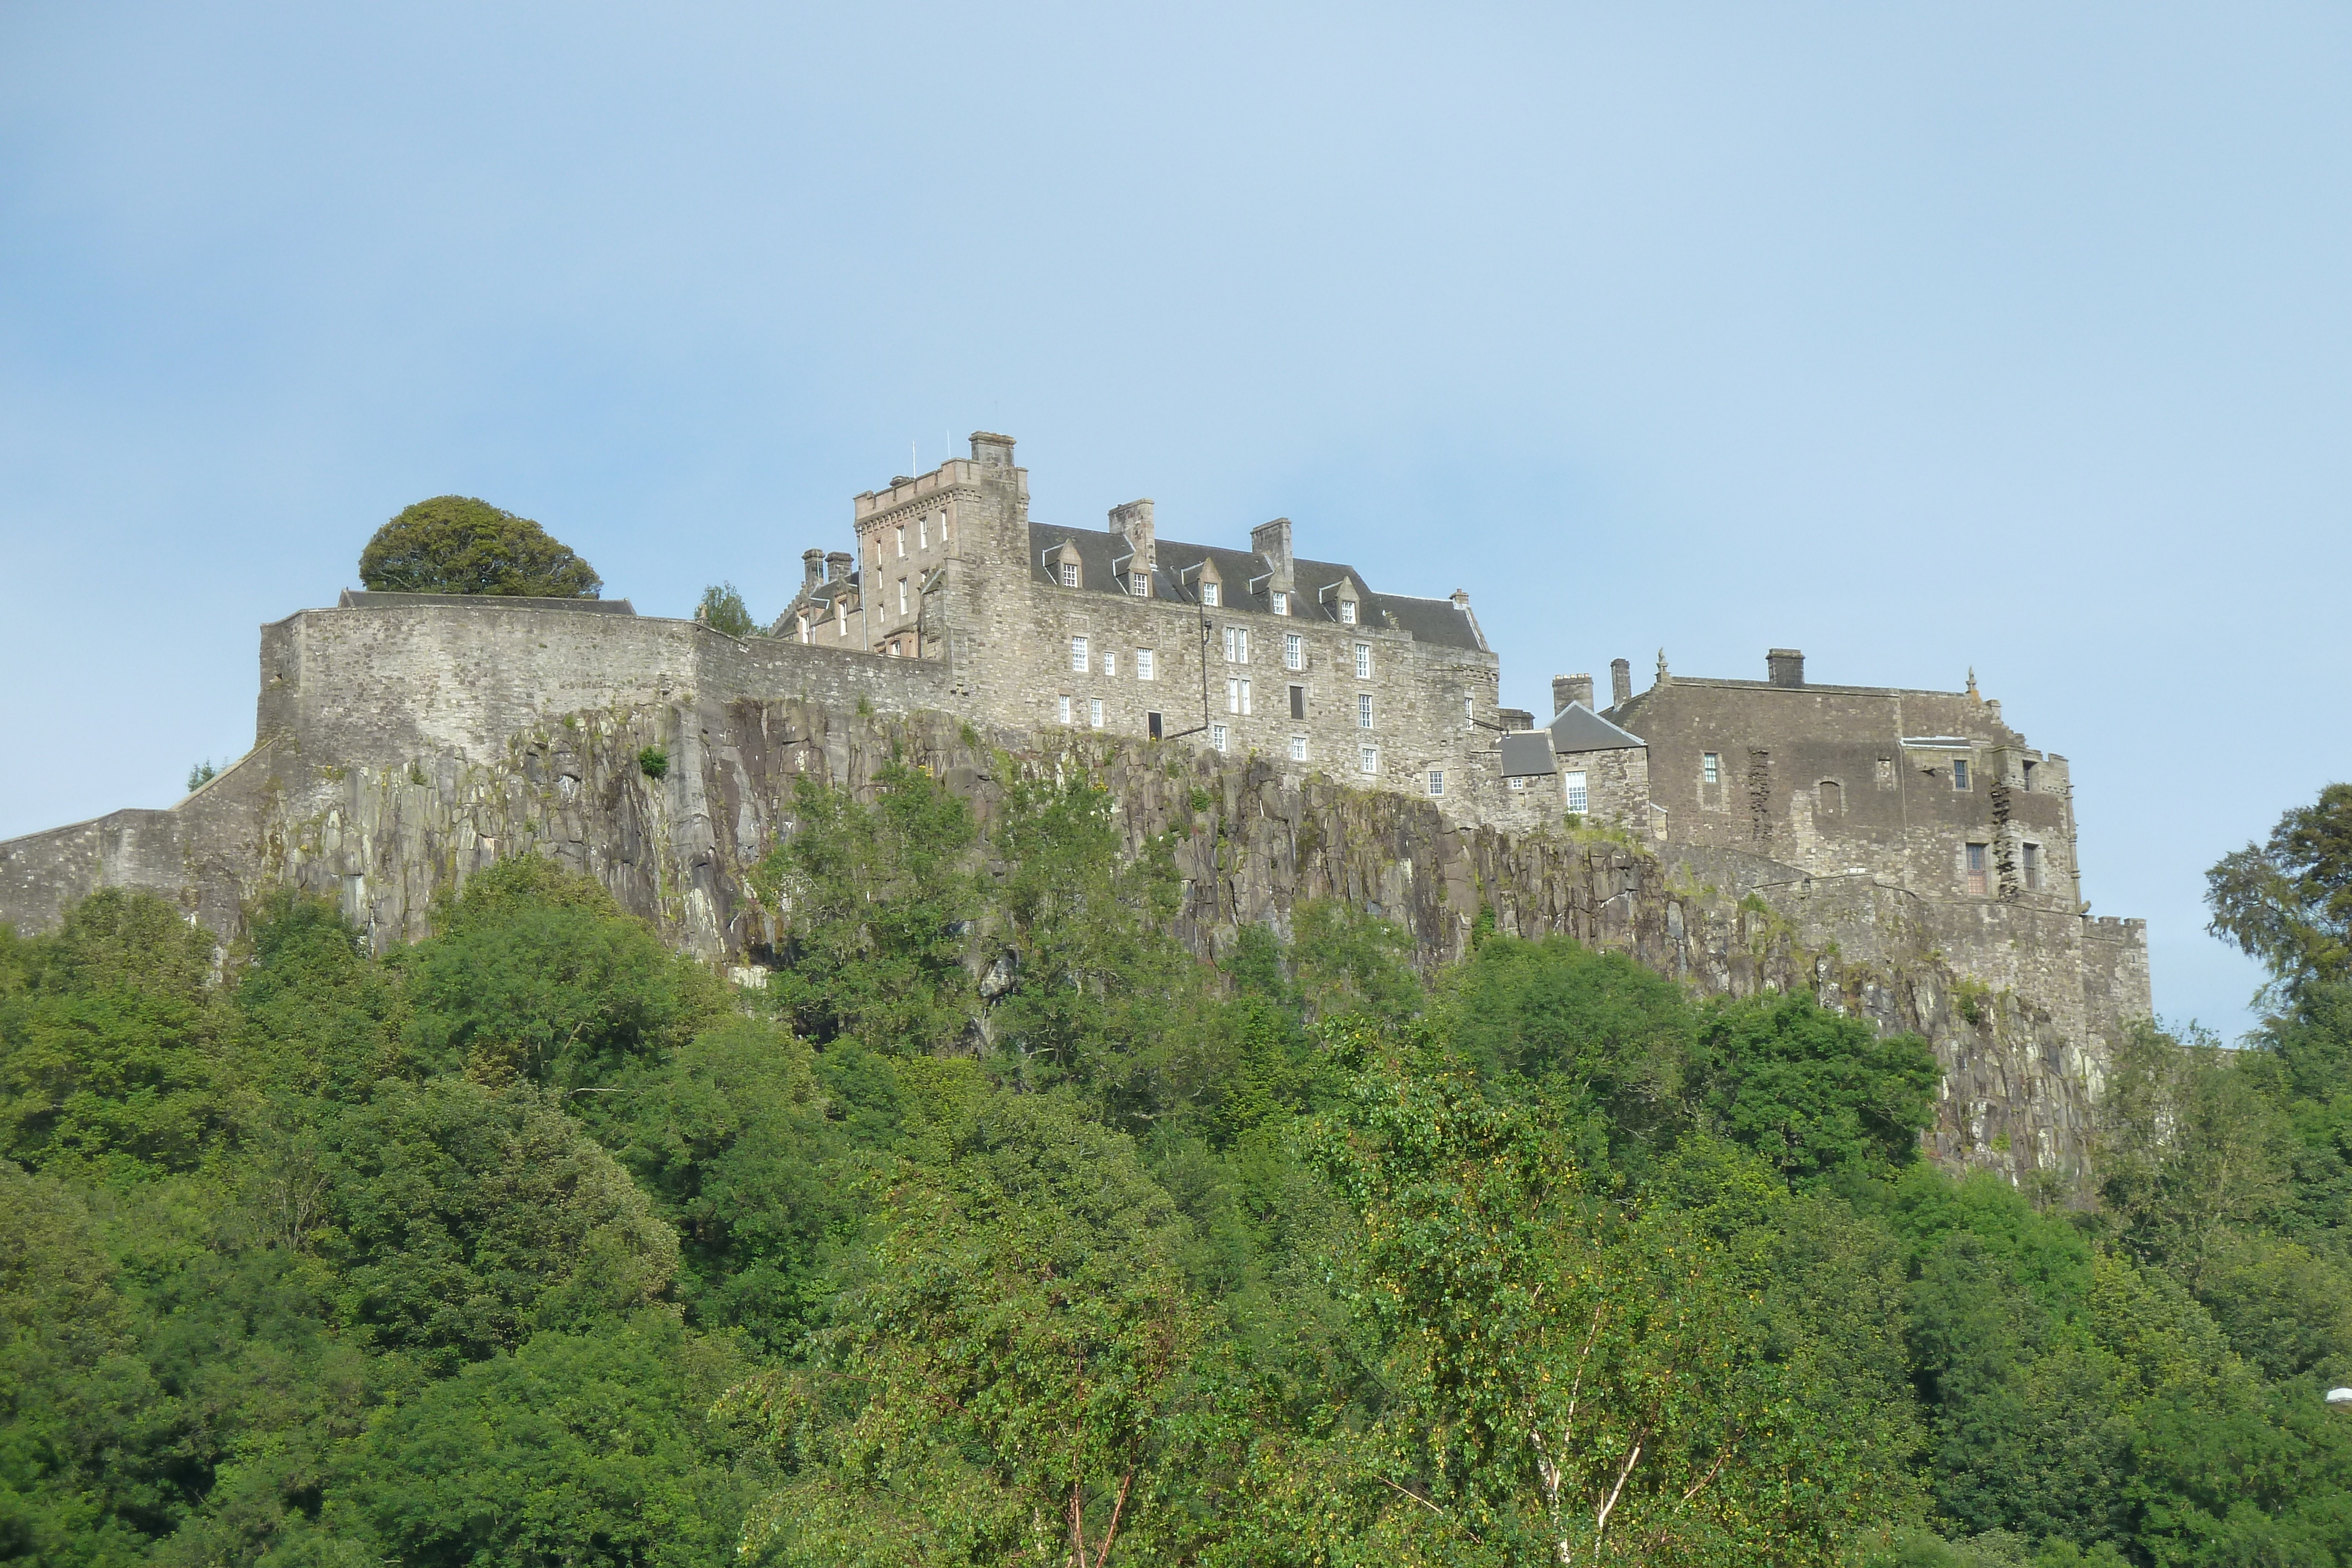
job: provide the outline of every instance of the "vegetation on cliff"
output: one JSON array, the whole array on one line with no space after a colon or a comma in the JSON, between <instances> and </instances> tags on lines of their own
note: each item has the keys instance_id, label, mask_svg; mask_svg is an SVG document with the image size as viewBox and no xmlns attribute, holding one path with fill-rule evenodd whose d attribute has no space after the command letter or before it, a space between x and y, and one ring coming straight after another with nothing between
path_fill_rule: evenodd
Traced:
<instances>
[{"instance_id":1,"label":"vegetation on cliff","mask_svg":"<svg viewBox=\"0 0 2352 1568\"><path fill-rule=\"evenodd\" d=\"M1445 1563L2321 1564L2352 1557L2352 1424L2319 1400L2352 1372L2352 1011L2341 949L2295 931L2272 945L2280 1010L2251 1051L2146 1033L2116 1066L2098 1193L2024 1195L1989 1176L1958 1181L1915 1158L1937 1079L1929 1053L1791 996L1702 1005L1619 956L1489 936L1463 966L1424 983L1390 927L1328 905L1242 938L1210 969L1163 934L1180 898L1163 848L1121 864L1105 798L1082 780L1020 792L990 832L921 773L893 768L870 805L805 785L795 831L756 879L792 930L766 990L732 994L583 882L529 858L476 875L418 945L375 959L329 904L279 896L223 964L173 909L143 894L100 894L46 937L0 936L0 1562L54 1563ZM2278 918L2330 919L2327 889L2305 885Z\"/></svg>"},{"instance_id":2,"label":"vegetation on cliff","mask_svg":"<svg viewBox=\"0 0 2352 1568\"><path fill-rule=\"evenodd\" d=\"M595 598L603 581L586 561L546 533L540 524L470 497L442 496L411 505L385 523L364 546L358 563L362 587L370 591L446 594L572 598Z\"/></svg>"}]
</instances>

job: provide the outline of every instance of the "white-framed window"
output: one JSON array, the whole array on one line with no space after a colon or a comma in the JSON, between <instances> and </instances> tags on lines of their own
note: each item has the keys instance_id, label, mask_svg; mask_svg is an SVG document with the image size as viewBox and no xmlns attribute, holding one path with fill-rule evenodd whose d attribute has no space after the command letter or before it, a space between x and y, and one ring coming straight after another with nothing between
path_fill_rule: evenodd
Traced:
<instances>
[{"instance_id":1,"label":"white-framed window","mask_svg":"<svg viewBox=\"0 0 2352 1568\"><path fill-rule=\"evenodd\" d=\"M1097 729L1104 728L1104 704L1101 698L1089 699L1088 709L1088 719L1090 727Z\"/></svg>"},{"instance_id":2,"label":"white-framed window","mask_svg":"<svg viewBox=\"0 0 2352 1568\"><path fill-rule=\"evenodd\" d=\"M1287 616L1289 612L1289 594L1283 591L1274 591L1271 594L1271 603L1272 612L1278 616Z\"/></svg>"},{"instance_id":3,"label":"white-framed window","mask_svg":"<svg viewBox=\"0 0 2352 1568\"><path fill-rule=\"evenodd\" d=\"M1368 692L1358 695L1357 710L1359 729L1368 729L1373 728L1372 696Z\"/></svg>"},{"instance_id":4,"label":"white-framed window","mask_svg":"<svg viewBox=\"0 0 2352 1568\"><path fill-rule=\"evenodd\" d=\"M1117 656L1115 652L1107 650L1102 656L1102 674L1108 677L1116 677Z\"/></svg>"},{"instance_id":5,"label":"white-framed window","mask_svg":"<svg viewBox=\"0 0 2352 1568\"><path fill-rule=\"evenodd\" d=\"M897 581L898 600L898 612L903 616L908 611L908 579L902 578Z\"/></svg>"},{"instance_id":6,"label":"white-framed window","mask_svg":"<svg viewBox=\"0 0 2352 1568\"><path fill-rule=\"evenodd\" d=\"M1357 614L1357 606L1353 600L1343 600L1339 603L1340 621L1342 624L1352 625L1356 623Z\"/></svg>"},{"instance_id":7,"label":"white-framed window","mask_svg":"<svg viewBox=\"0 0 2352 1568\"><path fill-rule=\"evenodd\" d=\"M1058 697L1058 722L1065 727L1072 723L1072 709L1073 698L1065 693Z\"/></svg>"},{"instance_id":8,"label":"white-framed window","mask_svg":"<svg viewBox=\"0 0 2352 1568\"><path fill-rule=\"evenodd\" d=\"M806 615L797 617L798 640L804 644L811 642L810 622Z\"/></svg>"},{"instance_id":9,"label":"white-framed window","mask_svg":"<svg viewBox=\"0 0 2352 1568\"><path fill-rule=\"evenodd\" d=\"M1150 649L1139 649L1136 651L1135 661L1136 674L1139 681L1150 682L1155 680L1155 651Z\"/></svg>"},{"instance_id":10,"label":"white-framed window","mask_svg":"<svg viewBox=\"0 0 2352 1568\"><path fill-rule=\"evenodd\" d=\"M1148 572L1138 571L1130 574L1130 591L1134 596L1147 598L1150 597L1151 578Z\"/></svg>"},{"instance_id":11,"label":"white-framed window","mask_svg":"<svg viewBox=\"0 0 2352 1568\"><path fill-rule=\"evenodd\" d=\"M1525 791L1527 781L1525 776L1513 776L1508 780L1508 788L1514 790Z\"/></svg>"},{"instance_id":12,"label":"white-framed window","mask_svg":"<svg viewBox=\"0 0 2352 1568\"><path fill-rule=\"evenodd\" d=\"M1213 724L1210 728L1211 741L1213 748L1221 752L1227 751L1228 737L1227 727L1222 724Z\"/></svg>"},{"instance_id":13,"label":"white-framed window","mask_svg":"<svg viewBox=\"0 0 2352 1568\"><path fill-rule=\"evenodd\" d=\"M1214 581L1203 580L1201 585L1200 593L1200 601L1204 607L1214 608L1220 605L1220 584Z\"/></svg>"},{"instance_id":14,"label":"white-framed window","mask_svg":"<svg viewBox=\"0 0 2352 1568\"><path fill-rule=\"evenodd\" d=\"M1465 693L1464 696L1464 715L1465 722L1475 722L1475 695Z\"/></svg>"},{"instance_id":15,"label":"white-framed window","mask_svg":"<svg viewBox=\"0 0 2352 1568\"><path fill-rule=\"evenodd\" d=\"M1234 677L1227 679L1228 712L1234 715L1247 716L1253 713L1251 682L1248 678Z\"/></svg>"},{"instance_id":16,"label":"white-framed window","mask_svg":"<svg viewBox=\"0 0 2352 1568\"><path fill-rule=\"evenodd\" d=\"M1070 666L1073 671L1084 673L1089 670L1088 640L1086 636L1080 635L1070 638Z\"/></svg>"},{"instance_id":17,"label":"white-framed window","mask_svg":"<svg viewBox=\"0 0 2352 1568\"><path fill-rule=\"evenodd\" d=\"M1227 663L1249 664L1249 641L1247 628L1229 626L1223 629L1224 657Z\"/></svg>"},{"instance_id":18,"label":"white-framed window","mask_svg":"<svg viewBox=\"0 0 2352 1568\"><path fill-rule=\"evenodd\" d=\"M1706 752L1702 755L1702 779L1704 783L1713 785L1720 782L1720 755L1714 752Z\"/></svg>"},{"instance_id":19,"label":"white-framed window","mask_svg":"<svg viewBox=\"0 0 2352 1568\"><path fill-rule=\"evenodd\" d=\"M837 635L842 638L847 638L849 626L848 611L845 605L836 605Z\"/></svg>"},{"instance_id":20,"label":"white-framed window","mask_svg":"<svg viewBox=\"0 0 2352 1568\"><path fill-rule=\"evenodd\" d=\"M904 525L896 525L894 531L895 535L896 553L898 559L904 559L907 554L907 547Z\"/></svg>"},{"instance_id":21,"label":"white-framed window","mask_svg":"<svg viewBox=\"0 0 2352 1568\"><path fill-rule=\"evenodd\" d=\"M1058 572L1059 582L1062 586L1073 588L1078 586L1078 567L1076 562L1066 559L1059 564Z\"/></svg>"},{"instance_id":22,"label":"white-framed window","mask_svg":"<svg viewBox=\"0 0 2352 1568\"><path fill-rule=\"evenodd\" d=\"M1379 750L1377 747L1370 746L1363 746L1359 747L1360 758L1360 771L1364 774L1371 775L1379 773Z\"/></svg>"},{"instance_id":23,"label":"white-framed window","mask_svg":"<svg viewBox=\"0 0 2352 1568\"><path fill-rule=\"evenodd\" d=\"M1285 633L1284 638L1284 665L1286 669L1296 671L1305 669L1304 636L1297 633Z\"/></svg>"},{"instance_id":24,"label":"white-framed window","mask_svg":"<svg viewBox=\"0 0 2352 1568\"><path fill-rule=\"evenodd\" d=\"M925 513L919 517L919 548L928 549L929 542L929 538L930 514Z\"/></svg>"},{"instance_id":25,"label":"white-framed window","mask_svg":"<svg viewBox=\"0 0 2352 1568\"><path fill-rule=\"evenodd\" d=\"M1305 735L1294 734L1289 739L1289 758L1295 761L1305 761L1307 757L1307 738Z\"/></svg>"},{"instance_id":26,"label":"white-framed window","mask_svg":"<svg viewBox=\"0 0 2352 1568\"><path fill-rule=\"evenodd\" d=\"M886 651L888 657L898 658L902 656L902 650L900 641L894 638L887 643Z\"/></svg>"},{"instance_id":27,"label":"white-framed window","mask_svg":"<svg viewBox=\"0 0 2352 1568\"><path fill-rule=\"evenodd\" d=\"M1358 680L1370 680L1372 674L1372 655L1370 644L1364 643L1356 643L1353 649L1355 674Z\"/></svg>"},{"instance_id":28,"label":"white-framed window","mask_svg":"<svg viewBox=\"0 0 2352 1568\"><path fill-rule=\"evenodd\" d=\"M1581 770L1571 770L1564 774L1566 808L1569 811L1581 814L1587 810L1588 792L1588 774Z\"/></svg>"},{"instance_id":29,"label":"white-framed window","mask_svg":"<svg viewBox=\"0 0 2352 1568\"><path fill-rule=\"evenodd\" d=\"M1427 794L1433 797L1442 797L1445 791L1444 771L1441 768L1430 768L1427 775Z\"/></svg>"}]
</instances>

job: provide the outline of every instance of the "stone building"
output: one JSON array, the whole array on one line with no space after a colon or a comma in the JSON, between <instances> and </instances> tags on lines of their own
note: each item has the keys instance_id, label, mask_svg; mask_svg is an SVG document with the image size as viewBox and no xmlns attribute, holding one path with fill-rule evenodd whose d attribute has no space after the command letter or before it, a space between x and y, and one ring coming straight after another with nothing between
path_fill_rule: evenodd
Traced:
<instances>
[{"instance_id":1,"label":"stone building","mask_svg":"<svg viewBox=\"0 0 2352 1568\"><path fill-rule=\"evenodd\" d=\"M1375 591L1351 565L1298 557L1287 517L1257 526L1245 551L1160 538L1150 499L1113 507L1102 530L1031 520L1026 471L1014 464L1012 438L983 433L971 436L971 455L855 497L856 554L806 550L803 587L771 631L778 638L942 664L959 706L973 717L1023 729L1080 728L1255 755L1346 782L1434 798L1449 820L1483 821L1507 814L1499 755L1498 664L1462 591L1442 600Z\"/></svg>"},{"instance_id":2,"label":"stone building","mask_svg":"<svg viewBox=\"0 0 2352 1568\"><path fill-rule=\"evenodd\" d=\"M1649 794L1665 842L1747 852L1815 875L1868 873L1926 895L1997 900L2075 914L2083 908L2070 782L2065 758L2030 747L1974 685L1957 693L1807 683L1801 652L1775 648L1763 680L1674 677L1661 662L1656 684L1637 696L1623 689L1605 716L1647 742Z\"/></svg>"}]
</instances>

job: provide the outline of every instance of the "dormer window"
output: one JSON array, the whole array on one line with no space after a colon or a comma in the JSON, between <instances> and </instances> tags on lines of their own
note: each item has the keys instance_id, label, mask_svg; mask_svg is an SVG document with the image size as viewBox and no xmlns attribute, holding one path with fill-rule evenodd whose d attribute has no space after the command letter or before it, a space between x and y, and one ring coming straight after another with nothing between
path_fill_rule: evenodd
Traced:
<instances>
[{"instance_id":1,"label":"dormer window","mask_svg":"<svg viewBox=\"0 0 2352 1568\"><path fill-rule=\"evenodd\" d=\"M1150 597L1150 575L1144 571L1137 571L1130 574L1130 591L1135 597L1145 598Z\"/></svg>"},{"instance_id":2,"label":"dormer window","mask_svg":"<svg viewBox=\"0 0 2352 1568\"><path fill-rule=\"evenodd\" d=\"M1075 588L1079 585L1078 565L1074 561L1065 559L1058 565L1058 580L1063 587Z\"/></svg>"},{"instance_id":3,"label":"dormer window","mask_svg":"<svg viewBox=\"0 0 2352 1568\"><path fill-rule=\"evenodd\" d=\"M1351 599L1343 599L1339 603L1339 618L1341 624L1351 625L1357 623L1357 602Z\"/></svg>"},{"instance_id":4,"label":"dormer window","mask_svg":"<svg viewBox=\"0 0 2352 1568\"><path fill-rule=\"evenodd\" d=\"M1271 594L1271 612L1278 616L1287 616L1289 612L1289 594L1283 591L1274 591Z\"/></svg>"},{"instance_id":5,"label":"dormer window","mask_svg":"<svg viewBox=\"0 0 2352 1568\"><path fill-rule=\"evenodd\" d=\"M1219 607L1221 601L1220 591L1221 584L1212 580L1203 580L1201 585L1201 603L1205 607L1213 608Z\"/></svg>"}]
</instances>

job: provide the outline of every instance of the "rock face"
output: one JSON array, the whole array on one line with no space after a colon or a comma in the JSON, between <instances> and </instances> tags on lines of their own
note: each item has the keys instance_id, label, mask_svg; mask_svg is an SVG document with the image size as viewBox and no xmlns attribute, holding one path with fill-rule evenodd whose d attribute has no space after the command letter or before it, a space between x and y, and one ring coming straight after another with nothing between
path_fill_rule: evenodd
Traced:
<instances>
[{"instance_id":1,"label":"rock face","mask_svg":"<svg viewBox=\"0 0 2352 1568\"><path fill-rule=\"evenodd\" d=\"M778 915L751 894L746 875L790 823L794 781L806 774L867 793L892 757L931 770L991 821L1015 780L1085 768L1108 788L1130 851L1171 831L1184 891L1178 935L1205 956L1251 922L1285 929L1300 902L1336 897L1405 925L1427 967L1461 957L1485 915L1503 933L1564 936L1631 956L1709 996L1805 988L1881 1026L1927 1035L1947 1070L1932 1153L1949 1165L2070 1174L2082 1168L2102 1066L2119 1031L2147 1012L2144 949L2130 924L1979 904L1958 910L1863 877L1816 877L1736 851L1653 852L1601 834L1450 827L1427 800L1348 789L1270 761L1077 732L985 734L925 700L924 672L866 660L831 686L803 677L803 695L779 697L762 650L679 622L598 626L595 635L671 638L670 660L634 685L516 677L482 639L511 636L498 612L453 608L401 627L328 620L367 612L307 612L265 635L262 738L254 752L173 810L130 811L0 845L0 918L37 930L100 885L145 886L228 937L253 895L287 883L335 897L381 948L424 935L432 899L501 856L539 852L597 878L680 948L713 963L740 963L778 936ZM435 680L466 686L461 716L430 732L394 690Z\"/></svg>"}]
</instances>

